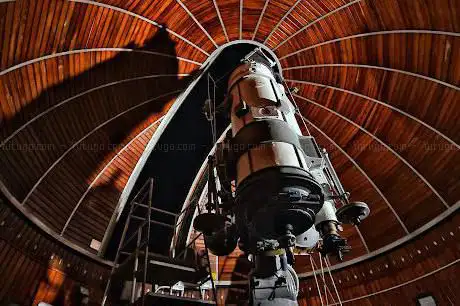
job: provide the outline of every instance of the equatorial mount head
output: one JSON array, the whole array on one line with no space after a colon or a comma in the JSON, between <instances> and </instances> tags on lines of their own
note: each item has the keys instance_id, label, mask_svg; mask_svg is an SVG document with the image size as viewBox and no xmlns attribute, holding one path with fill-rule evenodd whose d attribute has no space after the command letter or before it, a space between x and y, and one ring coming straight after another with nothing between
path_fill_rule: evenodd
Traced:
<instances>
[{"instance_id":1,"label":"equatorial mount head","mask_svg":"<svg viewBox=\"0 0 460 306\"><path fill-rule=\"evenodd\" d=\"M338 219L341 223L354 225L356 226L360 224L362 220L368 217L370 213L370 210L367 204L363 202L351 202L347 205L345 205L338 209L336 213Z\"/></svg>"}]
</instances>

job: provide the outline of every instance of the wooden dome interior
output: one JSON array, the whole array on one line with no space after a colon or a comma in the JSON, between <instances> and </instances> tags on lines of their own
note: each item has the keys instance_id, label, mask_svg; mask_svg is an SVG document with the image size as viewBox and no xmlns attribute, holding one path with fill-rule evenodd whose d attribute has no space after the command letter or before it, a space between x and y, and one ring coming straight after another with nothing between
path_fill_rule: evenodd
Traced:
<instances>
[{"instance_id":1,"label":"wooden dome interior","mask_svg":"<svg viewBox=\"0 0 460 306\"><path fill-rule=\"evenodd\" d=\"M373 212L360 228L346 227L344 233L353 249L347 260L371 257L409 240L456 212L460 204L460 2L455 0L104 0L0 0L0 189L10 202L34 223L58 240L93 258L98 252L89 246L92 240L102 241L121 196L140 159L168 111L212 53L224 44L241 40L253 40L271 49L279 59L288 85L300 89L295 98L307 123L303 132L312 134L321 146L326 148L341 180L352 199L367 202Z\"/></svg>"}]
</instances>

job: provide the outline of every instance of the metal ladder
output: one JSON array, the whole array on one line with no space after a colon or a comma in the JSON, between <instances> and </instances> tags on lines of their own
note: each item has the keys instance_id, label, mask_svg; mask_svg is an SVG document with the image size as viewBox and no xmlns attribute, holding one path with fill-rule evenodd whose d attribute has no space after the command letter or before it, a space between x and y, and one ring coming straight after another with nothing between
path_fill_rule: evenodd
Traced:
<instances>
[{"instance_id":1,"label":"metal ladder","mask_svg":"<svg viewBox=\"0 0 460 306\"><path fill-rule=\"evenodd\" d=\"M177 221L179 216L170 212L157 208L152 207L153 185L154 181L151 177L140 189L136 195L130 203L130 209L123 230L116 254L110 277L105 288L104 295L101 305L105 306L109 295L114 275L119 265L121 255L130 255L134 254L134 265L132 275L132 284L130 300L130 306L136 301L137 276L139 269L139 255L141 251L144 251L143 273L141 295L142 301L141 305L145 305L145 289L147 281L148 256L149 251L151 224L153 223L168 227L174 230L179 225ZM158 211L158 212L171 215L175 217L174 226L151 219L152 211ZM204 240L205 248L205 253L203 256L207 261L207 268L211 282L214 299L217 305L217 294L215 284L212 276L212 272L208 248ZM133 221L141 221L137 228L130 237L126 238L129 227ZM136 237L136 246L133 252L127 252L126 248ZM136 208L140 207L147 209L146 216L142 216L136 215ZM189 247L201 234L188 244ZM147 199L147 205L142 203ZM182 254L185 256L185 248Z\"/></svg>"},{"instance_id":2,"label":"metal ladder","mask_svg":"<svg viewBox=\"0 0 460 306\"><path fill-rule=\"evenodd\" d=\"M153 178L150 178L141 188L130 204L130 209L124 227L121 239L117 249L117 251L112 269L111 274L106 286L103 299L101 305L105 306L112 282L112 280L119 263L120 255L125 254L130 254L127 252L123 252L130 242L136 237L136 247L133 253L135 254L133 271L132 276L132 287L130 300L130 304L134 303L136 295L137 281L137 274L139 266L139 254L142 248L145 253L143 273L141 298L142 296L142 306L145 302L145 286L147 278L147 270L149 249L151 222L153 186ZM126 236L130 223L137 220L141 222L133 234L126 240ZM142 207L147 209L146 218L134 214L137 207ZM141 203L147 198L147 205ZM145 227L146 229L145 233L142 232ZM139 200L140 195L144 196Z\"/></svg>"}]
</instances>

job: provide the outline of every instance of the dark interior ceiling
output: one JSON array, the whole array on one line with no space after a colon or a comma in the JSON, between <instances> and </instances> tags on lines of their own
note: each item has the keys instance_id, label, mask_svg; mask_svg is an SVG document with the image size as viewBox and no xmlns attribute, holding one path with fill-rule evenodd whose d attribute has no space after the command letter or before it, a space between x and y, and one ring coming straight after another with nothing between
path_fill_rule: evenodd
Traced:
<instances>
[{"instance_id":1,"label":"dark interior ceiling","mask_svg":"<svg viewBox=\"0 0 460 306\"><path fill-rule=\"evenodd\" d=\"M76 0L0 1L0 142L0 187L10 200L38 225L68 244L95 253L89 246L92 239L101 241L122 193L145 148L178 95L190 81L187 75L197 70L216 48L230 41L246 39L263 43L277 54L289 85L299 87L297 102L308 122L308 129L328 151L342 181L354 200L363 200L371 206L372 214L359 230L346 227L345 234L355 251L348 258L357 257L380 249L404 237L411 237L417 230L457 209L460 197L460 19L460 4L458 0L242 0L166 0L162 1ZM149 162L153 177L165 175L169 168L158 159ZM194 131L184 126L183 131L175 133L184 138ZM168 32L158 31L163 24ZM185 183L177 188L188 190ZM188 120L200 120L189 115Z\"/></svg>"}]
</instances>

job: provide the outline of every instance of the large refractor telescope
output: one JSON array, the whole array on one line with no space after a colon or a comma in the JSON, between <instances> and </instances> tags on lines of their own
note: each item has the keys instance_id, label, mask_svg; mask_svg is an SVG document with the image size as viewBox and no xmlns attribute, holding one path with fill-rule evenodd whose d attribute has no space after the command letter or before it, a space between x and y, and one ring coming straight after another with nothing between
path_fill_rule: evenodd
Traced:
<instances>
[{"instance_id":1,"label":"large refractor telescope","mask_svg":"<svg viewBox=\"0 0 460 306\"><path fill-rule=\"evenodd\" d=\"M216 153L208 159L208 195L207 212L198 215L194 221L194 229L203 232L209 250L217 256L229 255L237 246L248 255L253 264L250 280L251 305L297 305L298 279L292 265L294 260L293 247L306 248L312 252L318 250L324 255L334 254L342 261L343 253L351 249L340 235L341 223L358 224L370 213L367 205L360 202L350 203L325 150L321 150L312 136L303 136L296 119L296 109L289 97L289 89L283 86L280 74L275 71L273 61L260 49L256 49L245 57L229 76L227 100L223 103L231 121L231 128L222 142L216 144Z\"/></svg>"}]
</instances>

